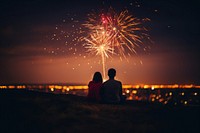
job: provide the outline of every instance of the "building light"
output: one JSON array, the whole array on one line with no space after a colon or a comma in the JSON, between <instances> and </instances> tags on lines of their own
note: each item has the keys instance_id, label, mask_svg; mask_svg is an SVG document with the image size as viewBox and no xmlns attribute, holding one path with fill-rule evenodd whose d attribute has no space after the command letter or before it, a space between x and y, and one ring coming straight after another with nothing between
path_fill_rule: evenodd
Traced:
<instances>
[{"instance_id":1,"label":"building light","mask_svg":"<svg viewBox=\"0 0 200 133\"><path fill-rule=\"evenodd\" d=\"M137 94L137 90L133 90L132 92L133 94Z\"/></svg>"},{"instance_id":2,"label":"building light","mask_svg":"<svg viewBox=\"0 0 200 133\"><path fill-rule=\"evenodd\" d=\"M133 97L131 95L129 98L128 96L128 100L133 100Z\"/></svg>"},{"instance_id":3,"label":"building light","mask_svg":"<svg viewBox=\"0 0 200 133\"><path fill-rule=\"evenodd\" d=\"M14 89L16 87L11 85L7 87L10 89Z\"/></svg>"},{"instance_id":4,"label":"building light","mask_svg":"<svg viewBox=\"0 0 200 133\"><path fill-rule=\"evenodd\" d=\"M7 89L7 86L0 86L0 89Z\"/></svg>"},{"instance_id":5,"label":"building light","mask_svg":"<svg viewBox=\"0 0 200 133\"><path fill-rule=\"evenodd\" d=\"M50 88L52 92L53 90L54 92L54 88Z\"/></svg>"},{"instance_id":6,"label":"building light","mask_svg":"<svg viewBox=\"0 0 200 133\"><path fill-rule=\"evenodd\" d=\"M184 101L185 106L188 102L186 101Z\"/></svg>"},{"instance_id":7,"label":"building light","mask_svg":"<svg viewBox=\"0 0 200 133\"><path fill-rule=\"evenodd\" d=\"M153 102L156 100L153 98L150 100Z\"/></svg>"},{"instance_id":8,"label":"building light","mask_svg":"<svg viewBox=\"0 0 200 133\"><path fill-rule=\"evenodd\" d=\"M126 90L126 93L130 93L130 91L128 90Z\"/></svg>"},{"instance_id":9,"label":"building light","mask_svg":"<svg viewBox=\"0 0 200 133\"><path fill-rule=\"evenodd\" d=\"M160 101L158 102L163 102L165 100L162 98L158 100Z\"/></svg>"},{"instance_id":10,"label":"building light","mask_svg":"<svg viewBox=\"0 0 200 133\"><path fill-rule=\"evenodd\" d=\"M154 90L155 89L153 85L151 88L151 90Z\"/></svg>"}]
</instances>

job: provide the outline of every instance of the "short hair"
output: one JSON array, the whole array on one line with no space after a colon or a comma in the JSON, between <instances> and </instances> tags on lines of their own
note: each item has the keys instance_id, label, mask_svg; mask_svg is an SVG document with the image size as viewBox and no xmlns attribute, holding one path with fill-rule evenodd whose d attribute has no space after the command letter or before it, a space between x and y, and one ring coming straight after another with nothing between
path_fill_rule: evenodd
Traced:
<instances>
[{"instance_id":1,"label":"short hair","mask_svg":"<svg viewBox=\"0 0 200 133\"><path fill-rule=\"evenodd\" d=\"M116 70L114 68L110 68L108 71L108 75L110 78L114 78L116 75Z\"/></svg>"},{"instance_id":2,"label":"short hair","mask_svg":"<svg viewBox=\"0 0 200 133\"><path fill-rule=\"evenodd\" d=\"M100 72L95 72L93 77L93 81L96 83L100 83L98 82L102 83L103 81L102 76Z\"/></svg>"}]
</instances>

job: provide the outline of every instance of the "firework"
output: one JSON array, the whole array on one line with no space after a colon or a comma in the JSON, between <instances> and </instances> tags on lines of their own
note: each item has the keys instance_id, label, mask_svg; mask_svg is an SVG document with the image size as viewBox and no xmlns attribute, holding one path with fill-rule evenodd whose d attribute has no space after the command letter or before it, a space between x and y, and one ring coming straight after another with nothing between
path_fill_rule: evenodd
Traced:
<instances>
[{"instance_id":1,"label":"firework","mask_svg":"<svg viewBox=\"0 0 200 133\"><path fill-rule=\"evenodd\" d=\"M114 52L125 57L125 51L126 49L131 51L132 52L137 53L135 49L141 45L143 41L141 40L148 37L148 35L144 32L148 31L142 25L142 20L136 18L131 15L129 15L128 10L122 11L122 12L118 14L116 13L112 10L111 9L108 13L99 15L93 14L89 14L88 17L89 17L85 24L83 24L85 27L89 29L90 34L97 31L104 33L110 36L111 46L116 52Z\"/></svg>"},{"instance_id":2,"label":"firework","mask_svg":"<svg viewBox=\"0 0 200 133\"><path fill-rule=\"evenodd\" d=\"M103 75L105 79L105 59L109 57L112 52L113 55L113 49L111 47L111 40L110 42L111 37L105 33L96 31L97 32L91 33L89 37L83 39L87 42L84 45L85 48L87 48L87 52L92 53L90 54L100 55L102 59L103 71Z\"/></svg>"},{"instance_id":3,"label":"firework","mask_svg":"<svg viewBox=\"0 0 200 133\"><path fill-rule=\"evenodd\" d=\"M116 13L111 9L108 13L104 13L99 15L94 14L90 14L88 15L88 19L85 24L83 24L88 30L89 36L84 39L87 43L88 44L84 47L88 49L88 52L95 53L102 56L103 73L104 72L105 74L105 57L109 58L109 54L113 54L116 53L122 57L126 57L127 50L132 51L130 52L137 53L136 48L141 46L139 45L143 44L143 41L141 41L145 38L149 38L147 34L144 32L148 31L142 26L142 22L141 20L136 18L129 14L127 10L123 11L118 14Z\"/></svg>"},{"instance_id":4,"label":"firework","mask_svg":"<svg viewBox=\"0 0 200 133\"><path fill-rule=\"evenodd\" d=\"M139 47L139 44L142 44L142 37L143 35L141 34L145 29L141 27L141 23L139 19L135 18L131 15L129 15L127 10L122 12L118 15L119 14L115 14L107 19L108 21L107 31L111 34L109 35L112 36L112 47L115 47L119 54L125 56L124 51L125 53L125 48L127 48L132 52L136 53L135 47Z\"/></svg>"}]
</instances>

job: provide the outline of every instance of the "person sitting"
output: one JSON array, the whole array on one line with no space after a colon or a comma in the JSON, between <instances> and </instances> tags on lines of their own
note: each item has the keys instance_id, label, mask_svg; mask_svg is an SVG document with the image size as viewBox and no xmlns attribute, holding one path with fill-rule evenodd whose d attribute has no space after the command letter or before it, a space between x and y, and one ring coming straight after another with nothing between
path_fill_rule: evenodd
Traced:
<instances>
[{"instance_id":1,"label":"person sitting","mask_svg":"<svg viewBox=\"0 0 200 133\"><path fill-rule=\"evenodd\" d=\"M87 98L92 101L100 101L100 89L102 85L103 80L102 77L101 73L99 72L95 72L93 77L92 81L89 82L88 87L88 93Z\"/></svg>"},{"instance_id":2,"label":"person sitting","mask_svg":"<svg viewBox=\"0 0 200 133\"><path fill-rule=\"evenodd\" d=\"M116 70L112 68L108 70L108 73L109 79L102 84L101 93L102 101L106 103L118 103L125 100L124 97L123 95L122 97L122 84L121 82L114 79L116 75Z\"/></svg>"}]
</instances>

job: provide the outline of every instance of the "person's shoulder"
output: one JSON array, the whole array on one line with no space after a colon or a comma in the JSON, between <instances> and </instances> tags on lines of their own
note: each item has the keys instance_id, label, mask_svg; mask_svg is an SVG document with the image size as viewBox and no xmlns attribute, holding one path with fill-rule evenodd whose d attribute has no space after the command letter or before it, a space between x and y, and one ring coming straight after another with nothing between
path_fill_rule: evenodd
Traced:
<instances>
[{"instance_id":1,"label":"person's shoulder","mask_svg":"<svg viewBox=\"0 0 200 133\"><path fill-rule=\"evenodd\" d=\"M105 83L107 83L113 81L109 79L104 82Z\"/></svg>"},{"instance_id":2,"label":"person's shoulder","mask_svg":"<svg viewBox=\"0 0 200 133\"><path fill-rule=\"evenodd\" d=\"M115 80L119 83L121 83L121 81L117 80Z\"/></svg>"},{"instance_id":3,"label":"person's shoulder","mask_svg":"<svg viewBox=\"0 0 200 133\"><path fill-rule=\"evenodd\" d=\"M121 81L115 80L116 82L117 83L121 85L122 84Z\"/></svg>"},{"instance_id":4,"label":"person's shoulder","mask_svg":"<svg viewBox=\"0 0 200 133\"><path fill-rule=\"evenodd\" d=\"M94 81L90 81L89 84L94 83Z\"/></svg>"},{"instance_id":5,"label":"person's shoulder","mask_svg":"<svg viewBox=\"0 0 200 133\"><path fill-rule=\"evenodd\" d=\"M106 80L105 83L104 81L102 85L104 86L105 85L106 86L112 84L113 84L113 80Z\"/></svg>"},{"instance_id":6,"label":"person's shoulder","mask_svg":"<svg viewBox=\"0 0 200 133\"><path fill-rule=\"evenodd\" d=\"M102 83L101 82L97 82L97 83L93 81L91 81L90 80L89 85L102 85Z\"/></svg>"},{"instance_id":7,"label":"person's shoulder","mask_svg":"<svg viewBox=\"0 0 200 133\"><path fill-rule=\"evenodd\" d=\"M103 85L107 84L108 80L106 80L106 81L101 84Z\"/></svg>"},{"instance_id":8,"label":"person's shoulder","mask_svg":"<svg viewBox=\"0 0 200 133\"><path fill-rule=\"evenodd\" d=\"M94 81L90 81L88 85L94 84Z\"/></svg>"}]
</instances>

